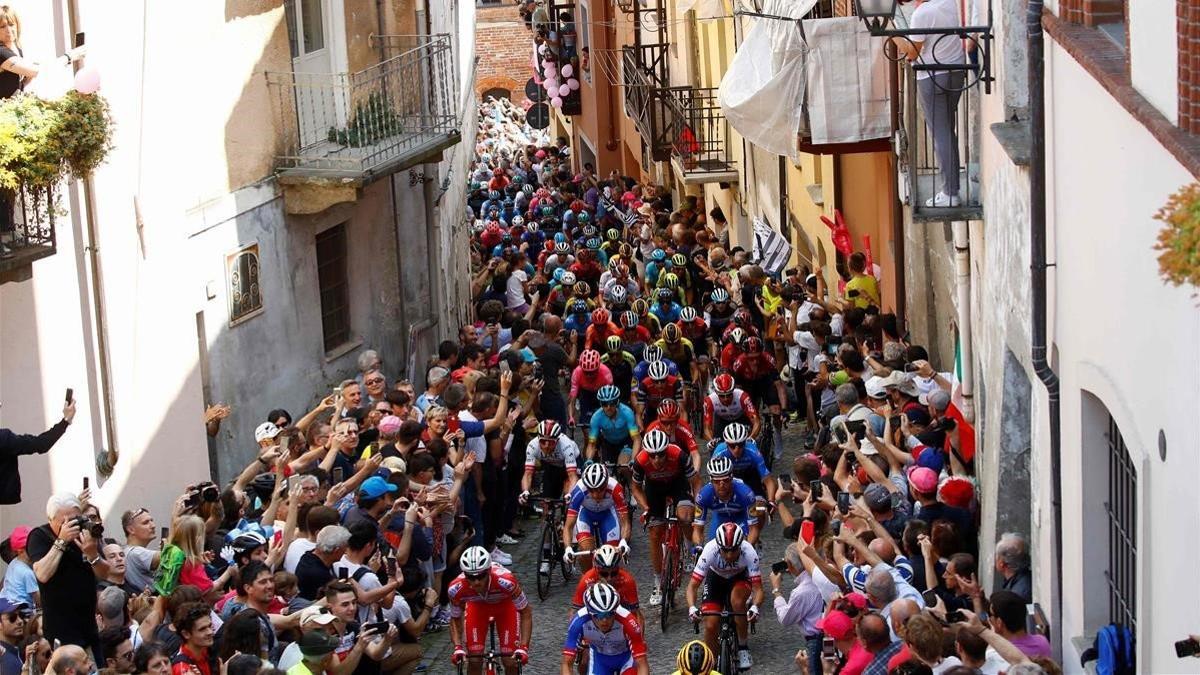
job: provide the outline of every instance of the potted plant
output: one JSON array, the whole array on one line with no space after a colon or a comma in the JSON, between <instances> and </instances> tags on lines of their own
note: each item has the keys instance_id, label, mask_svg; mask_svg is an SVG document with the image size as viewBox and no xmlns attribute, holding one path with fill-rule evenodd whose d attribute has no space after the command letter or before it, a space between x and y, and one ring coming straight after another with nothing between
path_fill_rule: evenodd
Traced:
<instances>
[{"instance_id":1,"label":"potted plant","mask_svg":"<svg viewBox=\"0 0 1200 675\"><path fill-rule=\"evenodd\" d=\"M1159 233L1157 242L1154 247L1159 253L1158 258L1160 273L1164 280L1178 286L1185 284L1200 288L1200 182L1193 182L1173 194L1155 217L1165 224Z\"/></svg>"}]
</instances>

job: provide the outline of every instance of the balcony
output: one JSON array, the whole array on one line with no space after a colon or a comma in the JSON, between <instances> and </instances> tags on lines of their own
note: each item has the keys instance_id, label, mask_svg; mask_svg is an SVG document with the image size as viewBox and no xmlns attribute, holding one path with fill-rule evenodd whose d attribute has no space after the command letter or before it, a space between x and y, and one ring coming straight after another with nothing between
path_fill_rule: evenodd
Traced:
<instances>
[{"instance_id":1,"label":"balcony","mask_svg":"<svg viewBox=\"0 0 1200 675\"><path fill-rule=\"evenodd\" d=\"M354 73L268 72L267 77L278 128L282 135L281 150L275 159L280 184L332 184L359 187L379 178L421 163L439 160L442 152L460 141L456 78L449 34L426 36L372 36L383 61Z\"/></svg>"},{"instance_id":2,"label":"balcony","mask_svg":"<svg viewBox=\"0 0 1200 675\"><path fill-rule=\"evenodd\" d=\"M724 183L735 183L738 179L737 165L729 146L730 129L718 101L716 88L673 87L669 89L669 108L673 117L671 128L678 131L672 143L671 163L675 172L685 184Z\"/></svg>"},{"instance_id":3,"label":"balcony","mask_svg":"<svg viewBox=\"0 0 1200 675\"><path fill-rule=\"evenodd\" d=\"M681 120L673 110L673 99L671 91L667 86L667 43L626 46L622 47L622 74L621 81L625 90L625 110L644 139L653 161L670 161Z\"/></svg>"},{"instance_id":4,"label":"balcony","mask_svg":"<svg viewBox=\"0 0 1200 675\"><path fill-rule=\"evenodd\" d=\"M0 224L0 283L25 281L32 276L32 262L56 254L56 235L55 230L56 212L56 193L54 188L23 187L11 192L5 191L0 202L0 207L12 216L12 230Z\"/></svg>"}]
</instances>

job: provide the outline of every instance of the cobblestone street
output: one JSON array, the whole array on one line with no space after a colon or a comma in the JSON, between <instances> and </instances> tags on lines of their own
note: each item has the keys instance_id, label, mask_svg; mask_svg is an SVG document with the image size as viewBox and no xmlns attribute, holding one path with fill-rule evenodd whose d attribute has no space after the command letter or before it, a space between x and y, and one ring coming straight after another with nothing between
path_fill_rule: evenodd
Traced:
<instances>
[{"instance_id":1,"label":"cobblestone street","mask_svg":"<svg viewBox=\"0 0 1200 675\"><path fill-rule=\"evenodd\" d=\"M569 585L564 584L556 566L551 592L544 602L537 598L535 569L540 521L533 518L519 522L526 534L519 545L504 547L515 559L511 568L519 578L534 608L534 626L531 662L522 672L526 675L558 675L561 648L570 612L570 601L578 576L574 576ZM658 609L647 606L652 578L646 537L636 525L627 564L639 583L639 593L647 623L646 636L651 674L665 674L675 671L674 659L679 646L696 637L686 615L685 589L681 588L666 633L660 629ZM765 528L759 547L762 561L765 596L757 633L751 636L750 645L755 664L751 672L766 673L786 673L795 671L793 656L802 643L794 629L785 629L779 625L771 605L769 569L771 563L781 559L784 546L780 526L777 519ZM455 673L449 662L449 634L447 630L426 637L422 642L426 648L426 664L430 673ZM793 426L785 435L785 462L778 466L789 465L800 448L800 426ZM791 580L786 573L782 586L785 594L792 588Z\"/></svg>"}]
</instances>

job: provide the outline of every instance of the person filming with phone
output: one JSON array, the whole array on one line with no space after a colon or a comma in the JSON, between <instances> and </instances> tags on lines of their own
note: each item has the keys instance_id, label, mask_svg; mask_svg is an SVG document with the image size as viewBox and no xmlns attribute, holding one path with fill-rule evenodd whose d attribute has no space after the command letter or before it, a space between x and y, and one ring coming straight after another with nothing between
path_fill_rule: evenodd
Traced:
<instances>
[{"instance_id":1,"label":"person filming with phone","mask_svg":"<svg viewBox=\"0 0 1200 675\"><path fill-rule=\"evenodd\" d=\"M72 390L68 388L61 420L39 435L19 434L5 428L0 428L0 505L18 504L21 500L21 478L19 473L18 460L20 455L45 454L57 443L73 420L76 412L76 406Z\"/></svg>"}]
</instances>

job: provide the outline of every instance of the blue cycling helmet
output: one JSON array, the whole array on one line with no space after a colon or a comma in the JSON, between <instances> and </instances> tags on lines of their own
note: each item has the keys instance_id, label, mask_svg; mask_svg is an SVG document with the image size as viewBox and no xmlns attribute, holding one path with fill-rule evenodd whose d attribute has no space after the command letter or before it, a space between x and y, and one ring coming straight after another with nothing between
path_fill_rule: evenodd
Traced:
<instances>
[{"instance_id":1,"label":"blue cycling helmet","mask_svg":"<svg viewBox=\"0 0 1200 675\"><path fill-rule=\"evenodd\" d=\"M559 267L554 270L552 275L555 282L561 283L561 277L565 274L567 270L563 267Z\"/></svg>"},{"instance_id":2,"label":"blue cycling helmet","mask_svg":"<svg viewBox=\"0 0 1200 675\"><path fill-rule=\"evenodd\" d=\"M656 262L661 262L665 260L667 256L665 252L661 249L655 249L651 255L652 260Z\"/></svg>"},{"instance_id":3,"label":"blue cycling helmet","mask_svg":"<svg viewBox=\"0 0 1200 675\"><path fill-rule=\"evenodd\" d=\"M554 236L555 243L569 243L569 239L566 233L561 232L557 232Z\"/></svg>"},{"instance_id":4,"label":"blue cycling helmet","mask_svg":"<svg viewBox=\"0 0 1200 675\"><path fill-rule=\"evenodd\" d=\"M597 400L602 403L611 403L617 401L620 396L620 390L614 385L604 385L597 391Z\"/></svg>"},{"instance_id":5,"label":"blue cycling helmet","mask_svg":"<svg viewBox=\"0 0 1200 675\"><path fill-rule=\"evenodd\" d=\"M562 214L562 222L565 224L571 223L575 221L575 216L574 212L568 210Z\"/></svg>"}]
</instances>

